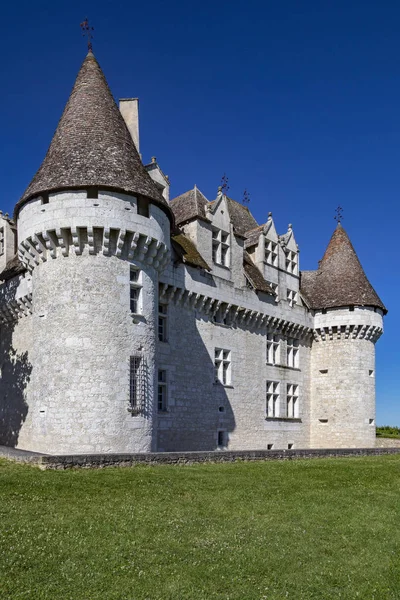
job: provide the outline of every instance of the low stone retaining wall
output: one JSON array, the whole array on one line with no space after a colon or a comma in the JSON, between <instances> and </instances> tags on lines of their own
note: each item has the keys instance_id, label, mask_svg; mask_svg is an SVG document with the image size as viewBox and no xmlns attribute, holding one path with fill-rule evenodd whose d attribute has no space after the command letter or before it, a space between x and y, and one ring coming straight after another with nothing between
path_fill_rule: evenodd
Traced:
<instances>
[{"instance_id":1,"label":"low stone retaining wall","mask_svg":"<svg viewBox=\"0 0 400 600\"><path fill-rule=\"evenodd\" d=\"M287 450L260 450L191 452L142 453L134 454L103 454L61 455L47 455L3 447L0 447L0 456L14 461L34 464L44 469L95 468L133 466L140 464L152 465L167 464L182 465L200 463L219 463L243 461L296 460L301 459L375 456L391 454L400 454L400 447L388 448L348 449L309 449Z\"/></svg>"}]
</instances>

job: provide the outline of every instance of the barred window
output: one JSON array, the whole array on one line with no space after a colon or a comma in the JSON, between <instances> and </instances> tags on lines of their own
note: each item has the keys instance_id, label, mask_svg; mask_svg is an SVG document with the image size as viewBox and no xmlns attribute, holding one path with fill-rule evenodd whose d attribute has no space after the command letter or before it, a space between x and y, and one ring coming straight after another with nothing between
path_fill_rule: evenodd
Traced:
<instances>
[{"instance_id":1,"label":"barred window","mask_svg":"<svg viewBox=\"0 0 400 600\"><path fill-rule=\"evenodd\" d=\"M130 309L131 313L136 314L140 314L141 312L142 291L141 278L141 271L135 267L131 267L130 272Z\"/></svg>"},{"instance_id":2,"label":"barred window","mask_svg":"<svg viewBox=\"0 0 400 600\"><path fill-rule=\"evenodd\" d=\"M298 368L299 366L299 339L289 338L287 340L287 367Z\"/></svg>"},{"instance_id":3,"label":"barred window","mask_svg":"<svg viewBox=\"0 0 400 600\"><path fill-rule=\"evenodd\" d=\"M215 350L215 381L219 382L225 385L230 385L231 381L231 352L228 350L217 348Z\"/></svg>"},{"instance_id":4,"label":"barred window","mask_svg":"<svg viewBox=\"0 0 400 600\"><path fill-rule=\"evenodd\" d=\"M278 335L272 333L268 333L267 336L266 359L266 362L273 365L280 364L280 339Z\"/></svg>"},{"instance_id":5,"label":"barred window","mask_svg":"<svg viewBox=\"0 0 400 600\"><path fill-rule=\"evenodd\" d=\"M160 369L158 372L158 411L166 412L167 408L167 375L166 370Z\"/></svg>"},{"instance_id":6,"label":"barred window","mask_svg":"<svg viewBox=\"0 0 400 600\"><path fill-rule=\"evenodd\" d=\"M277 243L270 241L272 240L265 239L265 262L273 266L278 266L278 247Z\"/></svg>"},{"instance_id":7,"label":"barred window","mask_svg":"<svg viewBox=\"0 0 400 600\"><path fill-rule=\"evenodd\" d=\"M141 355L130 356L130 410L133 415L137 415L142 413L144 408L144 401L145 383L144 379L145 375L144 370L144 361Z\"/></svg>"},{"instance_id":8,"label":"barred window","mask_svg":"<svg viewBox=\"0 0 400 600\"><path fill-rule=\"evenodd\" d=\"M298 390L299 386L295 384L287 384L287 417L292 418L299 418L299 394Z\"/></svg>"},{"instance_id":9,"label":"barred window","mask_svg":"<svg viewBox=\"0 0 400 600\"><path fill-rule=\"evenodd\" d=\"M266 413L267 417L280 417L280 383L275 381L266 381Z\"/></svg>"},{"instance_id":10,"label":"barred window","mask_svg":"<svg viewBox=\"0 0 400 600\"><path fill-rule=\"evenodd\" d=\"M168 319L167 310L167 305L163 304L159 304L158 319L158 337L159 341L166 342L167 340L167 317Z\"/></svg>"}]
</instances>

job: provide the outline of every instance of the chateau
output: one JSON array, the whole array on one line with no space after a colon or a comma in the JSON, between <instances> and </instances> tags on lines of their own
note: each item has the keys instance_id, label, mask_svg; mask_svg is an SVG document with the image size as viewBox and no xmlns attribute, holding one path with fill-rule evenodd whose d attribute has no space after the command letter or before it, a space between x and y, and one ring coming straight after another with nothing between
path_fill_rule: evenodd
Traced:
<instances>
[{"instance_id":1,"label":"chateau","mask_svg":"<svg viewBox=\"0 0 400 600\"><path fill-rule=\"evenodd\" d=\"M339 222L316 271L300 271L298 246L291 225L284 234L277 234L271 212L263 224L257 223L247 207L231 199L220 189L211 202L196 187L169 201L169 181L155 160L144 166L139 153L138 100L122 99L118 109L95 57L90 50L83 63L47 154L35 176L16 206L13 217L0 216L0 444L46 453L98 453L190 450L373 447L375 442L375 344L382 332L385 307L368 280L345 231Z\"/></svg>"}]
</instances>

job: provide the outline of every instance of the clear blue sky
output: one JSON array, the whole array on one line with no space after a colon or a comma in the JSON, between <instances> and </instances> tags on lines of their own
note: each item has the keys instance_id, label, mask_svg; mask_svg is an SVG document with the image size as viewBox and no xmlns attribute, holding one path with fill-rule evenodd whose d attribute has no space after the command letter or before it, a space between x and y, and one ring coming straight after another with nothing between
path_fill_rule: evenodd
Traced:
<instances>
[{"instance_id":1,"label":"clear blue sky","mask_svg":"<svg viewBox=\"0 0 400 600\"><path fill-rule=\"evenodd\" d=\"M154 0L146 3L97 0L60 2L3 2L0 9L1 128L0 173L2 188L0 208L10 212L42 161L87 49L78 24L88 15L95 28L94 50L116 98L139 96L141 104L141 151L146 162L155 154L163 170L171 177L173 197L196 185L212 200L224 172L228 175L231 196L241 201L245 187L251 195L250 207L259 223L264 222L270 210L281 234L291 221L300 250L301 269L316 269L335 226L334 211L339 203L344 209L344 223L369 279L390 311L385 320L385 333L377 345L377 422L400 425L399 302L399 241L395 230L400 213L399 197L400 127L400 6L399 2L358 0L326 2L289 0L281 2L267 0L182 2Z\"/></svg>"}]
</instances>

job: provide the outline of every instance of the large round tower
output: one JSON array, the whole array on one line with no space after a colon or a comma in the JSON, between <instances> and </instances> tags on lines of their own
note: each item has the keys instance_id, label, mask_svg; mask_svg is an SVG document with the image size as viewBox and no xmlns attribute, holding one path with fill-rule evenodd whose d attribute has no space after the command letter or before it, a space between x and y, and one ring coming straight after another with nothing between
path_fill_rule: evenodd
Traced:
<instances>
[{"instance_id":1,"label":"large round tower","mask_svg":"<svg viewBox=\"0 0 400 600\"><path fill-rule=\"evenodd\" d=\"M20 259L32 273L33 340L30 359L32 366L29 403L30 427L21 429L19 446L50 453L124 452L149 451L154 448L154 442L156 317L158 308L158 275L169 259L170 222L172 216L168 206L145 169L96 59L90 51L83 64L44 161L16 208Z\"/></svg>"},{"instance_id":2,"label":"large round tower","mask_svg":"<svg viewBox=\"0 0 400 600\"><path fill-rule=\"evenodd\" d=\"M314 339L311 351L311 369L310 446L316 448L375 447L375 343L382 333L385 308L366 276L346 232L339 222L317 271L302 273L302 291L314 312Z\"/></svg>"}]
</instances>

